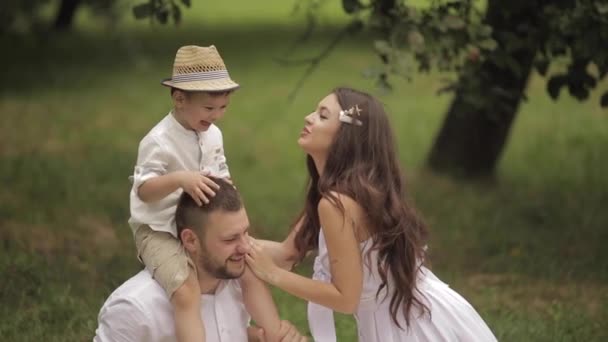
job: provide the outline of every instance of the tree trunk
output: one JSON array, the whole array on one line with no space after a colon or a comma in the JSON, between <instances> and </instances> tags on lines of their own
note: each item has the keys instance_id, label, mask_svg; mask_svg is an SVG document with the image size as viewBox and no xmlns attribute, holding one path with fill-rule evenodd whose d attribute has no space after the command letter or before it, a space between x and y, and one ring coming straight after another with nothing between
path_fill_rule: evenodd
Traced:
<instances>
[{"instance_id":1,"label":"tree trunk","mask_svg":"<svg viewBox=\"0 0 608 342\"><path fill-rule=\"evenodd\" d=\"M73 20L76 10L80 4L82 0L62 0L58 11L54 25L54 29L60 31L65 31L69 30L72 26Z\"/></svg>"},{"instance_id":2,"label":"tree trunk","mask_svg":"<svg viewBox=\"0 0 608 342\"><path fill-rule=\"evenodd\" d=\"M432 170L464 177L480 178L493 175L496 165L503 150L525 90L528 78L531 72L535 55L540 46L541 34L532 34L529 28L535 28L541 8L537 1L515 1L507 6L499 0L489 0L485 19L486 23L493 28L493 37L500 46L482 63L476 64L473 55L461 76L455 97L430 152L428 163ZM526 44L514 50L505 58L505 47L512 43L513 36Z\"/></svg>"}]
</instances>

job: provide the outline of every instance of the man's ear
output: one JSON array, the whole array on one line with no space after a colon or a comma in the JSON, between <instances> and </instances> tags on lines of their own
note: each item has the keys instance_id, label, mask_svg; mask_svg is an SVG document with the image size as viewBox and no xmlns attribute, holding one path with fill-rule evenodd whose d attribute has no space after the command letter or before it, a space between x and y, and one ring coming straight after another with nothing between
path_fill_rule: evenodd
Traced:
<instances>
[{"instance_id":1,"label":"man's ear","mask_svg":"<svg viewBox=\"0 0 608 342\"><path fill-rule=\"evenodd\" d=\"M197 247L199 244L199 240L197 234L191 229L187 228L182 230L180 234L180 238L184 247L188 252L193 253L197 251Z\"/></svg>"}]
</instances>

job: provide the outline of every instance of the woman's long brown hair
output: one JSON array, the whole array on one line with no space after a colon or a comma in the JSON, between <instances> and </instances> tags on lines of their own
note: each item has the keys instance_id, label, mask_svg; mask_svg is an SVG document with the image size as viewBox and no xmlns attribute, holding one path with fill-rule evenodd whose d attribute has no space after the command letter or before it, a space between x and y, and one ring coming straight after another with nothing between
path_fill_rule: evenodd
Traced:
<instances>
[{"instance_id":1,"label":"woman's long brown hair","mask_svg":"<svg viewBox=\"0 0 608 342\"><path fill-rule=\"evenodd\" d=\"M332 192L344 194L354 199L363 209L367 217L369 232L373 244L371 250L378 250L377 265L382 282L377 291L377 297L385 287L391 295L390 312L393 321L400 327L397 317L400 310L403 314L407 325L410 325L410 311L414 305L428 312L427 307L415 296L417 276L421 264L424 260L427 228L406 199L403 177L397 158L396 145L388 118L382 105L370 95L350 88L337 88L333 92L337 97L341 108L347 110L356 105L361 109L361 115L354 117L362 121L362 126L342 123L338 130L329 151L323 174L320 178L311 156L307 155L307 166L310 178L307 187L305 207L298 220L301 224L295 238L295 244L302 257L307 251L317 248L320 223L317 207L322 196L328 198L344 212L344 208Z\"/></svg>"}]
</instances>

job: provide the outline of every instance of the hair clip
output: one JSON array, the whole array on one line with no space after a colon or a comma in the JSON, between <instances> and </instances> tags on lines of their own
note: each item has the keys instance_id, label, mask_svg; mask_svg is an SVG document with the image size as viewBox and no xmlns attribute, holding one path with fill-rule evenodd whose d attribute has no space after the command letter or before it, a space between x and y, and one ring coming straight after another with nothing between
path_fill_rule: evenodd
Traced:
<instances>
[{"instance_id":1,"label":"hair clip","mask_svg":"<svg viewBox=\"0 0 608 342\"><path fill-rule=\"evenodd\" d=\"M361 116L361 110L358 106L357 104L349 109L340 111L339 116L339 120L346 123L353 124L358 126L362 126L363 125L362 121L353 117L353 115Z\"/></svg>"}]
</instances>

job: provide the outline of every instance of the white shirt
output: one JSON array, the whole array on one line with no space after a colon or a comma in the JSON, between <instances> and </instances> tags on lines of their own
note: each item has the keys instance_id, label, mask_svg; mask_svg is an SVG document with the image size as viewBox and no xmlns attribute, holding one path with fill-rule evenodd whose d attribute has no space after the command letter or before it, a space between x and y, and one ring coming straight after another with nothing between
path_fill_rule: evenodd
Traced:
<instances>
[{"instance_id":1,"label":"white shirt","mask_svg":"<svg viewBox=\"0 0 608 342\"><path fill-rule=\"evenodd\" d=\"M137 161L132 178L133 184L130 194L130 208L131 216L129 223L134 232L141 224L148 224L153 230L168 232L177 237L177 233L175 225L175 211L182 189L178 189L159 201L148 203L144 203L137 194L138 188L148 179L176 171L209 171L211 176L222 178L230 176L224 153L222 134L218 127L212 124L207 131L198 133L184 128L170 112L142 139L139 145Z\"/></svg>"},{"instance_id":2,"label":"white shirt","mask_svg":"<svg viewBox=\"0 0 608 342\"><path fill-rule=\"evenodd\" d=\"M172 306L165 292L151 276L148 271L143 270L128 280L115 290L106 301L100 311L98 318L98 326L93 342L172 342L176 341L173 311ZM206 333L206 342L234 342L247 341L247 328L250 318L244 307L239 279L221 281L214 295L201 295L201 311Z\"/></svg>"}]
</instances>

